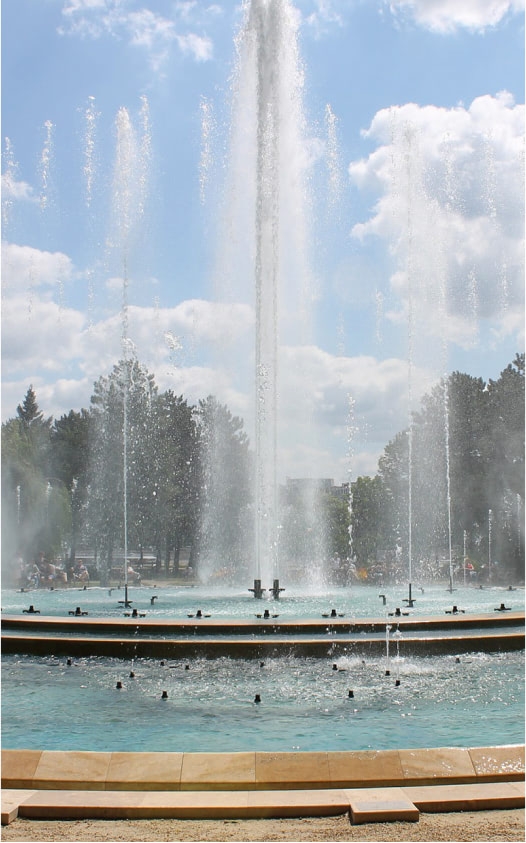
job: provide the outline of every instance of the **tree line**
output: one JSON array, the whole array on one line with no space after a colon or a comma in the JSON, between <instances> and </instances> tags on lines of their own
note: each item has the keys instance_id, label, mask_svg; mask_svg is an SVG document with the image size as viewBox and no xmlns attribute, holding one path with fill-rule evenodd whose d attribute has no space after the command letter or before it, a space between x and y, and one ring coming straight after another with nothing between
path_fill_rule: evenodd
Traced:
<instances>
[{"instance_id":1,"label":"tree line","mask_svg":"<svg viewBox=\"0 0 526 843\"><path fill-rule=\"evenodd\" d=\"M456 372L441 380L423 400L408 429L400 432L387 444L379 460L377 476L357 478L352 491L354 549L358 558L371 564L387 565L392 570L407 565L407 554L410 547L416 575L423 570L429 575L445 573L451 556L457 568L464 568L464 555L481 578L524 581L524 354L517 354L513 362L504 369L497 380L479 378Z\"/></svg>"},{"instance_id":2,"label":"tree line","mask_svg":"<svg viewBox=\"0 0 526 843\"><path fill-rule=\"evenodd\" d=\"M253 541L253 457L242 421L211 396L193 405L170 390L159 392L153 375L135 359L124 359L95 383L89 410L71 411L57 419L43 415L31 385L14 416L2 425L2 558L34 559L40 550L49 558L74 559L80 546L94 550L102 582L107 581L115 554L127 543L128 548L154 554L159 571L177 570L182 547L190 547L192 568L198 572L206 565L220 566L236 575L250 576ZM466 554L482 576L523 578L524 434L524 355L517 355L494 382L454 372L425 396L408 429L398 433L384 448L375 477L361 476L351 484L350 496L338 498L320 490L317 502L325 527L323 544L307 538L313 533L298 496L284 489L281 496L280 552L290 560L311 564L313 553L326 555L324 562L347 561L350 570L371 578L404 577L409 557L414 560L415 577L443 575L444 564L454 556L456 567Z\"/></svg>"}]
</instances>

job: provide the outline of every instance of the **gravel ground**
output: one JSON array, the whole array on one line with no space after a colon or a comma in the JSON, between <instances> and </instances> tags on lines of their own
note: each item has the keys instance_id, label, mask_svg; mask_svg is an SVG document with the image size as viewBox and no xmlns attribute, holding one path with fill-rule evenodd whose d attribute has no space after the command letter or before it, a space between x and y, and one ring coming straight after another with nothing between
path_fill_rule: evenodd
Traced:
<instances>
[{"instance_id":1,"label":"gravel ground","mask_svg":"<svg viewBox=\"0 0 526 843\"><path fill-rule=\"evenodd\" d=\"M450 843L498 841L518 841L524 843L525 837L524 810L496 810L461 813L422 814L418 823L398 823L367 824L352 826L347 815L333 817L277 820L125 820L42 821L17 819L10 825L2 827L2 841L38 841L97 842L154 843L158 841L203 841L252 843L266 841L286 841L290 843L310 843L316 841L377 841L396 841L400 843L411 841L446 841Z\"/></svg>"}]
</instances>

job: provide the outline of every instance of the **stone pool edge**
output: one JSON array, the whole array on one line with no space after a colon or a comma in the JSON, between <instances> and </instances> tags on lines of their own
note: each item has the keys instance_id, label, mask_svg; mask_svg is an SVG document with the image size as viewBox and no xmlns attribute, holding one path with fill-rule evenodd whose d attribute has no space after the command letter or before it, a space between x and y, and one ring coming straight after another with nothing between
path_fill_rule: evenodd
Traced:
<instances>
[{"instance_id":1,"label":"stone pool edge","mask_svg":"<svg viewBox=\"0 0 526 843\"><path fill-rule=\"evenodd\" d=\"M525 745L514 745L463 748L447 747L418 749L310 752L302 753L249 752L227 753L50 751L46 750L2 750L2 824L7 824L18 816L54 819L77 818L164 817L199 818L250 818L333 815L349 812L352 823L403 819L417 822L419 812L524 807Z\"/></svg>"}]
</instances>

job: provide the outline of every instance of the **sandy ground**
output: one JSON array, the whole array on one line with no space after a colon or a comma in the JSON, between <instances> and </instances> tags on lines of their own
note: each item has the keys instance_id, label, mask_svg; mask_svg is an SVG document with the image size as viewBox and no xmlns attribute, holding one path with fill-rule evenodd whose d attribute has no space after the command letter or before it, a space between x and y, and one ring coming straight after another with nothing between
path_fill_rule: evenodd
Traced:
<instances>
[{"instance_id":1,"label":"sandy ground","mask_svg":"<svg viewBox=\"0 0 526 843\"><path fill-rule=\"evenodd\" d=\"M525 823L524 810L496 810L445 814L422 814L418 823L392 823L351 825L347 815L334 817L276 820L126 820L38 821L19 819L2 828L2 841L67 841L73 843L77 841L124 843L167 841L214 841L218 843L237 841L248 843L267 841L282 841L304 843L315 841L377 841L396 841L400 843L411 841L446 841L450 843L498 841L518 841L525 843Z\"/></svg>"}]
</instances>

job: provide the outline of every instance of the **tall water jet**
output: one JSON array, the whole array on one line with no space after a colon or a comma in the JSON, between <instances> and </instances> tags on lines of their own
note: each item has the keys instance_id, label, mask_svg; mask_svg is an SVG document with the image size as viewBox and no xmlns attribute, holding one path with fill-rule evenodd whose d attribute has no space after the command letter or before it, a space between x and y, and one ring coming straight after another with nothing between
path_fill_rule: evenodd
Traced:
<instances>
[{"instance_id":1,"label":"tall water jet","mask_svg":"<svg viewBox=\"0 0 526 843\"><path fill-rule=\"evenodd\" d=\"M256 304L256 347L255 370L256 405L255 417L256 479L256 576L260 580L262 569L272 570L274 578L278 576L277 543L277 415L277 329L279 250L279 170L280 74L281 66L279 54L283 48L282 4L278 0L260 1L251 3L248 30L254 33L255 43L257 116L256 247L255 272Z\"/></svg>"},{"instance_id":2,"label":"tall water jet","mask_svg":"<svg viewBox=\"0 0 526 843\"><path fill-rule=\"evenodd\" d=\"M133 386L134 360L134 348L129 333L129 309L128 296L130 264L136 239L137 228L143 217L145 209L148 142L143 137L148 134L143 117L146 106L143 101L142 108L144 134L140 145L127 108L121 108L118 112L115 123L116 139L115 159L113 175L112 224L107 243L108 261L113 250L122 284L122 299L120 311L122 364L118 373L118 382L119 397L122 402L122 423L121 436L122 458L122 542L124 549L123 577L125 590L124 606L129 606L128 591L128 533L129 429L129 404Z\"/></svg>"},{"instance_id":3,"label":"tall water jet","mask_svg":"<svg viewBox=\"0 0 526 843\"><path fill-rule=\"evenodd\" d=\"M239 300L247 296L247 278L251 285L250 294L255 316L253 370L247 374L254 386L254 545L253 556L254 594L276 582L280 575L278 461L282 472L286 472L281 459L284 429L281 397L283 393L281 373L285 373L281 358L286 351L283 340L285 336L289 347L296 341L305 344L310 337L309 301L312 297L311 272L307 258L308 246L307 221L309 202L306 173L310 163L303 110L303 77L297 44L298 13L288 0L251 0L245 7L245 17L236 39L237 65L233 80L232 115L229 156L226 169L228 182L222 195L221 222L222 231L219 267L215 273L221 299ZM206 144L209 127L209 106L204 113L204 163L209 161ZM289 352L286 376L292 380L296 363ZM297 432L290 448L299 446Z\"/></svg>"}]
</instances>

